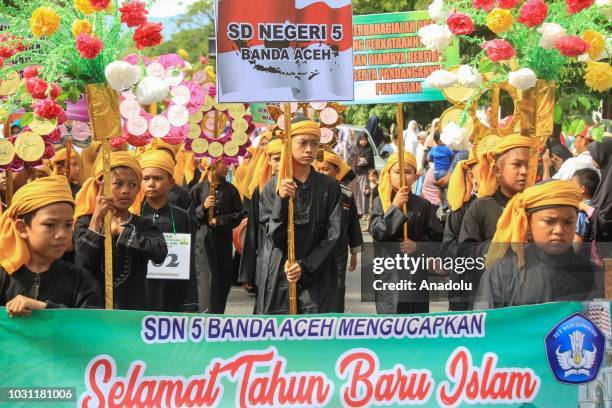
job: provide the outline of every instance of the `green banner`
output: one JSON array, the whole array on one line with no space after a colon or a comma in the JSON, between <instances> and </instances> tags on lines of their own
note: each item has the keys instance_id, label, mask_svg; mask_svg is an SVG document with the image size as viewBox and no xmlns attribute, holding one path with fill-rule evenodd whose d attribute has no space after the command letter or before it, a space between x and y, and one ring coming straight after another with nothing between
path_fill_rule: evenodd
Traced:
<instances>
[{"instance_id":1,"label":"green banner","mask_svg":"<svg viewBox=\"0 0 612 408\"><path fill-rule=\"evenodd\" d=\"M434 71L441 68L449 68L460 63L458 40L454 40L452 45L444 52L428 51L419 40L418 31L422 27L432 23L427 10L408 12L353 16L354 99L353 103L368 104L444 100L443 94L437 89L428 87L423 80Z\"/></svg>"},{"instance_id":2,"label":"green banner","mask_svg":"<svg viewBox=\"0 0 612 408\"><path fill-rule=\"evenodd\" d=\"M267 110L267 104L263 103L254 103L250 105L250 112L253 117L253 122L261 124L272 124L276 122L272 119Z\"/></svg>"},{"instance_id":3,"label":"green banner","mask_svg":"<svg viewBox=\"0 0 612 408\"><path fill-rule=\"evenodd\" d=\"M0 319L0 405L41 398L56 398L51 406L110 407L197 406L312 406L349 407L415 405L452 407L497 404L540 407L578 406L580 387L592 387L609 368L605 367L602 331L609 337L610 321L610 303L558 303L495 310L483 312L387 316L328 315L312 316L239 317L187 314L158 314L125 311L53 310L34 312L31 317L9 319L3 310ZM60 392L50 396L49 388L42 394L42 386L72 391L72 402L59 402ZM582 377L598 375L590 385L577 385ZM41 407L40 400L17 405ZM560 370L558 380L552 370ZM580 393L582 400L589 390ZM576 381L565 385L560 381Z\"/></svg>"}]
</instances>

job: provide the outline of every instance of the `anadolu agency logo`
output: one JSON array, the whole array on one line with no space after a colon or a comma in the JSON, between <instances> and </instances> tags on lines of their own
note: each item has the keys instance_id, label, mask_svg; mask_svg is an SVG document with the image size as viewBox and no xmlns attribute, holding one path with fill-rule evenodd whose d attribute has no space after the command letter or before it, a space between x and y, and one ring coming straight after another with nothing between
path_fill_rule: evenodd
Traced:
<instances>
[{"instance_id":1,"label":"anadolu agency logo","mask_svg":"<svg viewBox=\"0 0 612 408\"><path fill-rule=\"evenodd\" d=\"M604 356L605 346L605 336L597 326L586 317L579 313L575 313L557 324L548 334L545 339L546 352L549 364L556 379L560 382L568 384L581 384L593 381L597 376Z\"/></svg>"}]
</instances>

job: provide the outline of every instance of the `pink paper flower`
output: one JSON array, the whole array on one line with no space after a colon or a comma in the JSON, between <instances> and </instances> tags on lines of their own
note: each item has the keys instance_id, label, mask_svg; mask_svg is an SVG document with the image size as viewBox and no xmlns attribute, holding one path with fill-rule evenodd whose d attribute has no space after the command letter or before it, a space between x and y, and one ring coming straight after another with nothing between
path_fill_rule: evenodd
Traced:
<instances>
[{"instance_id":1,"label":"pink paper flower","mask_svg":"<svg viewBox=\"0 0 612 408\"><path fill-rule=\"evenodd\" d=\"M485 51L488 57L491 61L496 62L508 60L512 58L515 54L515 50L509 42L499 39L486 42L481 46Z\"/></svg>"},{"instance_id":2,"label":"pink paper flower","mask_svg":"<svg viewBox=\"0 0 612 408\"><path fill-rule=\"evenodd\" d=\"M524 3L519 12L518 22L525 24L528 27L534 27L539 25L543 23L547 16L548 12L548 8L546 4L541 0L529 0Z\"/></svg>"}]
</instances>

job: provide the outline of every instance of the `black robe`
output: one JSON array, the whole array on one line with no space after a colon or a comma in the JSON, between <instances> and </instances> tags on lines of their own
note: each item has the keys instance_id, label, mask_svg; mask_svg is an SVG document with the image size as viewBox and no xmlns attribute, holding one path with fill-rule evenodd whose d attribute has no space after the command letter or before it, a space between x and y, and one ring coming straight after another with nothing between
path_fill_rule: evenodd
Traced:
<instances>
[{"instance_id":1,"label":"black robe","mask_svg":"<svg viewBox=\"0 0 612 408\"><path fill-rule=\"evenodd\" d=\"M476 200L476 196L472 195L468 202L464 203L462 207L455 211L449 211L444 228L443 244L441 254L442 257L458 257L459 246L459 238L461 227L465 214L470 205ZM469 299L474 294L470 291L455 290L448 290L449 306L449 310L454 311L462 311L469 310L471 303ZM449 276L453 281L458 282L464 278L464 274L458 274L453 270L448 270Z\"/></svg>"},{"instance_id":2,"label":"black robe","mask_svg":"<svg viewBox=\"0 0 612 408\"><path fill-rule=\"evenodd\" d=\"M168 201L178 207L184 210L195 220L195 209L193 201L188 191L184 188L180 186L175 184L168 194Z\"/></svg>"},{"instance_id":3,"label":"black robe","mask_svg":"<svg viewBox=\"0 0 612 408\"><path fill-rule=\"evenodd\" d=\"M209 195L210 185L208 179L192 187L191 194L195 207L196 218L198 227L195 240L195 248L196 274L198 282L198 296L200 304L200 310L210 313L220 314L224 313L227 299L231 286L233 262L232 253L233 238L232 233L234 228L239 225L243 217L243 208L239 193L235 186L223 179L216 187L214 217L217 221L216 227L209 226L209 210L204 208L204 202Z\"/></svg>"},{"instance_id":4,"label":"black robe","mask_svg":"<svg viewBox=\"0 0 612 408\"><path fill-rule=\"evenodd\" d=\"M489 249L492 239L495 234L497 227L497 223L505 207L510 199L508 198L498 189L493 196L485 197L476 199L468 208L462 221L459 236L459 243L464 244L458 246L456 252L457 256L474 259L479 258L484 258ZM474 269L465 272L461 279L467 283L472 283L472 293L476 293L484 270ZM468 300L470 303L468 308L471 308L473 300Z\"/></svg>"},{"instance_id":5,"label":"black robe","mask_svg":"<svg viewBox=\"0 0 612 408\"><path fill-rule=\"evenodd\" d=\"M436 216L435 208L425 199L410 193L407 208L407 215L392 204L384 213L380 197L376 198L372 212L370 231L375 244L374 249L376 257L394 258L399 252L399 242L403 240L404 232L404 223L408 224L408 238L417 243L417 252L421 242L438 242L442 240L443 232L442 227ZM429 296L427 291L414 290L409 292L379 290L375 292L376 309L378 314L428 313L429 309ZM384 282L398 282L404 279L415 282L418 289L422 281L428 281L427 270L421 268L412 274L394 269L382 273L379 278ZM420 248L427 252L427 248ZM380 245L376 243L387 243Z\"/></svg>"},{"instance_id":6,"label":"black robe","mask_svg":"<svg viewBox=\"0 0 612 408\"><path fill-rule=\"evenodd\" d=\"M595 297L600 296L597 282L602 274L601 269L597 267L588 259L577 254L570 248L566 253L551 256L533 244L526 244L524 257L525 265L523 270L519 270L516 265L516 255L512 252L496 262L483 274L474 305L475 310L560 301L576 301L591 300Z\"/></svg>"},{"instance_id":7,"label":"black robe","mask_svg":"<svg viewBox=\"0 0 612 408\"><path fill-rule=\"evenodd\" d=\"M363 238L355 201L354 197L351 191L348 187L341 185L341 205L342 211L340 237L335 252L334 260L337 290L334 298L329 299L332 312L344 313L345 305L345 297L346 287L345 283L349 249L351 254L361 252L361 248L363 244Z\"/></svg>"},{"instance_id":8,"label":"black robe","mask_svg":"<svg viewBox=\"0 0 612 408\"><path fill-rule=\"evenodd\" d=\"M23 266L12 274L8 274L0 267L0 306L4 306L17 295L21 295L47 303L47 308L103 308L103 300L100 296L100 291L97 283L90 273L82 268L66 262L60 259L54 262L48 271L41 273L35 273Z\"/></svg>"},{"instance_id":9,"label":"black robe","mask_svg":"<svg viewBox=\"0 0 612 408\"><path fill-rule=\"evenodd\" d=\"M334 249L340 236L341 221L340 186L335 180L312 169L307 180L303 183L294 178L298 187L294 201L295 247L296 260L302 270L301 278L297 283L298 313L306 314L331 312L329 299L335 292L335 269L333 261ZM276 193L276 177L267 183L260 197L259 222L266 231L263 247L263 268L257 279L257 297L255 310L257 314L289 314L288 285L284 269L287 258L287 228L289 199L283 199Z\"/></svg>"},{"instance_id":10,"label":"black robe","mask_svg":"<svg viewBox=\"0 0 612 408\"><path fill-rule=\"evenodd\" d=\"M195 227L187 211L172 204L168 204L157 210L148 205L145 200L142 205L141 216L152 221L155 226L163 233L188 234L192 236L190 271L188 280L162 279L146 279L147 310L171 312L194 312L198 310L197 285L195 276L194 243Z\"/></svg>"},{"instance_id":11,"label":"black robe","mask_svg":"<svg viewBox=\"0 0 612 408\"><path fill-rule=\"evenodd\" d=\"M131 218L124 224L125 230L117 237L113 237L113 308L128 310L147 310L148 305L145 287L149 259L155 263L161 263L165 260L168 251L163 235L159 230L150 220L131 214ZM83 216L77 220L73 237L77 265L87 269L97 281L100 289L100 296L104 300L104 270L104 236L95 232L89 228L92 216Z\"/></svg>"},{"instance_id":12,"label":"black robe","mask_svg":"<svg viewBox=\"0 0 612 408\"><path fill-rule=\"evenodd\" d=\"M264 241L265 229L259 223L259 202L260 196L259 187L256 187L250 200L248 200L248 220L242 254L240 262L238 282L256 285L256 279L257 271L261 271L262 253L263 248L261 245Z\"/></svg>"}]
</instances>

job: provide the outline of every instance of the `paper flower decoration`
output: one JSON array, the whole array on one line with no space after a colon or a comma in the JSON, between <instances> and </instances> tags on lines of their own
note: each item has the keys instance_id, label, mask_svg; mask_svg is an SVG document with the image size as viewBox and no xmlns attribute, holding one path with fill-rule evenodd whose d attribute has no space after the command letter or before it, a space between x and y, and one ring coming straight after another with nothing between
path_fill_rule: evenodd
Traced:
<instances>
[{"instance_id":1,"label":"paper flower decoration","mask_svg":"<svg viewBox=\"0 0 612 408\"><path fill-rule=\"evenodd\" d=\"M114 61L107 65L104 74L110 86L117 92L122 92L133 87L140 78L140 70L136 66L124 61Z\"/></svg>"},{"instance_id":2,"label":"paper flower decoration","mask_svg":"<svg viewBox=\"0 0 612 408\"><path fill-rule=\"evenodd\" d=\"M520 2L520 0L498 0L497 3L497 7L504 9L511 9L517 6Z\"/></svg>"},{"instance_id":3,"label":"paper flower decoration","mask_svg":"<svg viewBox=\"0 0 612 408\"><path fill-rule=\"evenodd\" d=\"M161 34L163 27L161 23L145 23L137 28L133 35L133 39L135 43L137 48L141 50L144 48L159 45L162 41L162 34Z\"/></svg>"},{"instance_id":4,"label":"paper flower decoration","mask_svg":"<svg viewBox=\"0 0 612 408\"><path fill-rule=\"evenodd\" d=\"M511 44L504 40L496 39L484 43L482 47L485 51L489 59L494 62L497 62L511 59L515 55L515 51Z\"/></svg>"},{"instance_id":5,"label":"paper flower decoration","mask_svg":"<svg viewBox=\"0 0 612 408\"><path fill-rule=\"evenodd\" d=\"M59 27L60 21L60 16L55 11L48 7L39 7L33 11L30 21L30 27L33 35L38 38L53 35Z\"/></svg>"},{"instance_id":6,"label":"paper flower decoration","mask_svg":"<svg viewBox=\"0 0 612 408\"><path fill-rule=\"evenodd\" d=\"M596 31L592 30L586 30L580 37L589 45L588 50L589 57L596 61L605 49L605 40L603 36Z\"/></svg>"},{"instance_id":7,"label":"paper flower decoration","mask_svg":"<svg viewBox=\"0 0 612 408\"><path fill-rule=\"evenodd\" d=\"M458 82L462 86L470 88L475 88L479 87L482 83L483 78L481 74L475 69L474 69L468 65L462 65L458 70L457 74Z\"/></svg>"},{"instance_id":8,"label":"paper flower decoration","mask_svg":"<svg viewBox=\"0 0 612 408\"><path fill-rule=\"evenodd\" d=\"M577 57L586 52L589 48L589 44L577 36L566 36L557 40L555 44L556 47L562 55L569 57Z\"/></svg>"},{"instance_id":9,"label":"paper flower decoration","mask_svg":"<svg viewBox=\"0 0 612 408\"><path fill-rule=\"evenodd\" d=\"M460 127L454 122L449 122L442 131L440 135L440 140L447 146L452 150L466 150L468 143L468 135L466 129Z\"/></svg>"},{"instance_id":10,"label":"paper flower decoration","mask_svg":"<svg viewBox=\"0 0 612 408\"><path fill-rule=\"evenodd\" d=\"M458 35L471 35L474 31L474 25L471 19L468 15L460 13L452 13L447 20L447 24L449 29L453 34Z\"/></svg>"},{"instance_id":11,"label":"paper flower decoration","mask_svg":"<svg viewBox=\"0 0 612 408\"><path fill-rule=\"evenodd\" d=\"M148 11L146 10L146 6L144 2L137 0L133 0L128 2L123 3L119 10L121 14L121 22L125 24L129 27L137 27L147 23L147 17Z\"/></svg>"},{"instance_id":12,"label":"paper flower decoration","mask_svg":"<svg viewBox=\"0 0 612 408\"><path fill-rule=\"evenodd\" d=\"M612 87L612 66L606 62L600 62L588 61L584 77L586 85L596 91L604 92Z\"/></svg>"},{"instance_id":13,"label":"paper flower decoration","mask_svg":"<svg viewBox=\"0 0 612 408\"><path fill-rule=\"evenodd\" d=\"M490 11L493 9L494 5L494 0L472 0L472 4L475 9L482 9L486 11Z\"/></svg>"},{"instance_id":14,"label":"paper flower decoration","mask_svg":"<svg viewBox=\"0 0 612 408\"><path fill-rule=\"evenodd\" d=\"M555 45L558 40L566 36L566 32L564 28L558 24L554 23L543 23L537 31L542 34L539 44L539 46L547 50L551 50L555 48Z\"/></svg>"},{"instance_id":15,"label":"paper flower decoration","mask_svg":"<svg viewBox=\"0 0 612 408\"><path fill-rule=\"evenodd\" d=\"M446 70L441 69L433 72L425 79L426 84L431 87L441 89L447 88L456 85L458 80L457 75L456 75Z\"/></svg>"},{"instance_id":16,"label":"paper flower decoration","mask_svg":"<svg viewBox=\"0 0 612 408\"><path fill-rule=\"evenodd\" d=\"M528 27L534 27L539 25L543 23L547 16L548 12L548 6L541 0L529 0L524 3L519 12L518 22L525 24Z\"/></svg>"},{"instance_id":17,"label":"paper flower decoration","mask_svg":"<svg viewBox=\"0 0 612 408\"><path fill-rule=\"evenodd\" d=\"M508 81L510 85L517 89L521 90L525 90L534 87L537 81L537 77L533 70L527 68L523 68L516 71L510 72L508 75Z\"/></svg>"},{"instance_id":18,"label":"paper flower decoration","mask_svg":"<svg viewBox=\"0 0 612 408\"><path fill-rule=\"evenodd\" d=\"M566 0L567 10L568 14L574 14L582 10L590 7L594 2L594 0Z\"/></svg>"},{"instance_id":19,"label":"paper flower decoration","mask_svg":"<svg viewBox=\"0 0 612 408\"><path fill-rule=\"evenodd\" d=\"M162 101L169 95L169 86L165 81L159 78L151 76L147 76L138 85L136 89L136 97L140 105L148 105Z\"/></svg>"},{"instance_id":20,"label":"paper flower decoration","mask_svg":"<svg viewBox=\"0 0 612 408\"><path fill-rule=\"evenodd\" d=\"M90 21L85 19L78 19L73 22L71 29L72 33L75 38L81 33L85 33L91 35L93 31L93 29L92 25Z\"/></svg>"},{"instance_id":21,"label":"paper flower decoration","mask_svg":"<svg viewBox=\"0 0 612 408\"><path fill-rule=\"evenodd\" d=\"M511 29L514 24L514 18L510 11L503 9L494 9L487 15L485 23L488 28L495 33L498 34L505 32Z\"/></svg>"},{"instance_id":22,"label":"paper flower decoration","mask_svg":"<svg viewBox=\"0 0 612 408\"><path fill-rule=\"evenodd\" d=\"M432 20L437 21L446 20L451 13L451 11L444 6L443 0L435 0L429 5L428 10L429 14Z\"/></svg>"},{"instance_id":23,"label":"paper flower decoration","mask_svg":"<svg viewBox=\"0 0 612 408\"><path fill-rule=\"evenodd\" d=\"M453 36L447 25L431 24L421 28L418 33L422 43L426 46L425 47L431 50L440 51L444 50L451 43Z\"/></svg>"},{"instance_id":24,"label":"paper flower decoration","mask_svg":"<svg viewBox=\"0 0 612 408\"><path fill-rule=\"evenodd\" d=\"M76 48L79 52L82 58L88 59L92 59L96 58L101 51L103 47L103 43L99 38L91 36L86 33L80 33L76 39Z\"/></svg>"}]
</instances>

